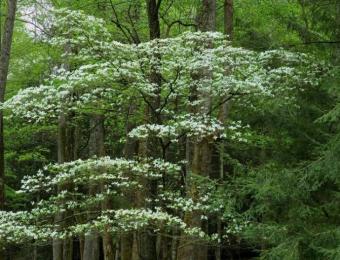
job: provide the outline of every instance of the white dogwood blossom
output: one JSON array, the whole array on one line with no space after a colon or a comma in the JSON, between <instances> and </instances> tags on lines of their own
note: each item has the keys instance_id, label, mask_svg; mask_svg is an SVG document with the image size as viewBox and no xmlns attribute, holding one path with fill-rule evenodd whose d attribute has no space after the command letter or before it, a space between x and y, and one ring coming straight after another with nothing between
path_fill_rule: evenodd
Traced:
<instances>
[{"instance_id":1,"label":"white dogwood blossom","mask_svg":"<svg viewBox=\"0 0 340 260\"><path fill-rule=\"evenodd\" d=\"M155 90L159 91L163 102L159 111L167 108L171 101L181 98L182 102L195 106L200 103L200 99L189 101L188 96L192 88L201 93L207 93L218 100L222 97L233 96L242 103L242 96L253 95L274 98L285 96L289 98L293 98L294 89L300 85L306 86L319 83L315 76L320 70L319 66L311 64L308 56L283 50L260 52L256 52L234 47L226 40L223 34L215 32L197 33L188 32L174 38L162 39L157 39L137 45L120 43L113 40L103 20L85 15L81 11L55 10L54 36L46 41L62 52L66 64L70 64L67 69L63 65L55 69L44 85L24 89L3 104L3 109L10 111L10 115L22 118L31 122L56 119L61 112L66 113L70 111L85 112L81 108L87 107L98 108L98 104L104 109L112 103L124 103L126 96L134 96L138 99L151 97L155 95ZM149 80L152 73L159 73L161 77L160 87ZM214 48L205 48L208 43L213 43Z\"/></svg>"}]
</instances>

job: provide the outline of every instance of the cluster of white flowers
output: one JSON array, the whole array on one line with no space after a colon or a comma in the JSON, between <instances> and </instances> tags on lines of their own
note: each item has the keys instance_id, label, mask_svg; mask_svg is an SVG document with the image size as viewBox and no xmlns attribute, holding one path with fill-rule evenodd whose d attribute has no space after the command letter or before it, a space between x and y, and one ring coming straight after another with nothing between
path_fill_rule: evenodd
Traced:
<instances>
[{"instance_id":1,"label":"cluster of white flowers","mask_svg":"<svg viewBox=\"0 0 340 260\"><path fill-rule=\"evenodd\" d=\"M78 160L61 164L52 164L45 167L43 171L38 171L38 173L32 176L23 177L21 190L18 192L25 193L31 193L44 191L47 192L51 192L58 186L72 183L74 187L85 185L91 185L107 183L109 188L113 188L135 186L134 179L143 177L144 178L160 178L165 175L168 175L176 177L181 169L179 165L164 161L160 159L143 158L139 161L135 160L129 160L122 158L111 159L110 157L103 157L84 160Z\"/></svg>"},{"instance_id":2,"label":"cluster of white flowers","mask_svg":"<svg viewBox=\"0 0 340 260\"><path fill-rule=\"evenodd\" d=\"M85 14L81 12L62 9L54 11L55 18L51 28L55 35L48 42L62 51L65 64L73 64L70 68L56 68L48 80L47 84L23 90L3 104L3 108L11 111L13 116L20 117L34 122L57 117L61 112L78 111L85 106L95 108L100 104L107 104L121 102L126 102L126 96L149 97L159 93L164 102L160 111L167 108L171 100L181 98L183 103L190 105L199 103L201 99L189 101L188 96L192 88L202 93L207 93L218 101L222 97L233 95L241 97L245 94L259 95L269 98L288 96L292 97L298 82L308 85L319 83L314 75L320 71L319 67L311 64L308 56L282 50L259 53L231 46L223 34L216 32L188 32L175 38L165 39L158 39L137 45L120 43L112 40L103 20ZM155 72L161 75L162 81L160 86L150 81L150 75ZM166 130L157 130L162 134L173 131L170 127Z\"/></svg>"},{"instance_id":3,"label":"cluster of white flowers","mask_svg":"<svg viewBox=\"0 0 340 260\"><path fill-rule=\"evenodd\" d=\"M134 138L143 139L147 138L150 136L154 136L167 139L174 141L178 141L178 137L185 136L191 137L198 140L212 136L215 140L222 134L225 128L224 128L223 124L216 119L206 116L195 115L191 114L181 116L177 116L174 120L168 121L169 125L144 124L137 127L130 131L129 136Z\"/></svg>"},{"instance_id":4,"label":"cluster of white flowers","mask_svg":"<svg viewBox=\"0 0 340 260\"><path fill-rule=\"evenodd\" d=\"M34 225L34 220L31 215L27 212L20 211L18 212L14 212L0 211L0 247L10 243L14 244L17 243L30 242L40 240L38 241L43 241L47 240L54 234L52 225L44 225L40 226Z\"/></svg>"},{"instance_id":5,"label":"cluster of white flowers","mask_svg":"<svg viewBox=\"0 0 340 260\"><path fill-rule=\"evenodd\" d=\"M0 245L4 245L8 243L16 244L25 242L46 241L56 238L62 239L68 237L73 237L86 234L90 230L95 230L100 233L105 232L109 232L113 234L119 234L127 232L136 231L147 227L156 232L160 230L170 230L174 228L181 231L184 235L212 242L220 242L218 234L208 234L198 227L193 227L187 224L179 217L157 208L153 210L145 208L128 209L106 210L102 211L92 220L63 227L62 223L56 224L46 224L46 220L37 218L36 214L25 212L0 212L0 235L1 241ZM235 222L235 226L229 225L228 232L224 233L222 237L226 238L232 234L231 229L240 231L242 226Z\"/></svg>"},{"instance_id":6,"label":"cluster of white flowers","mask_svg":"<svg viewBox=\"0 0 340 260\"><path fill-rule=\"evenodd\" d=\"M193 200L180 194L186 189L182 186L174 192L172 185L178 181L178 174L181 169L180 165L175 164L158 159L144 158L139 161L105 157L86 160L79 160L62 164L49 165L35 175L24 179L22 188L22 192L31 193L44 190L52 195L47 198L32 203L33 209L29 211L17 212L0 212L0 236L2 244L11 243L20 243L30 241L46 241L55 238L73 237L87 232L94 229L100 232L108 232L115 234L134 231L144 228L149 228L155 231L178 229L186 236L217 243L221 243L221 236L216 234L207 234L201 228L189 225L182 218L183 214L194 212L203 220L207 220L211 216L218 216L223 221L223 209L214 207L214 200L216 189L215 185L206 183L201 187L197 184L198 192ZM108 198L120 196L126 196L129 190L139 188L142 192L145 175L154 180L156 174L158 179L159 194L153 201L154 208L141 208L106 210L101 210L97 207ZM66 216L75 214L80 217L76 223L53 223L54 215L66 213ZM229 229L223 234L224 239L233 234L230 230L240 231L241 224L237 222L234 226L228 225ZM87 189L92 185L99 187L95 194L88 194ZM94 218L89 222L85 216L89 213L89 209ZM167 183L163 183L161 177L167 174ZM146 202L150 198L146 197ZM139 178L142 174L143 178Z\"/></svg>"},{"instance_id":7,"label":"cluster of white flowers","mask_svg":"<svg viewBox=\"0 0 340 260\"><path fill-rule=\"evenodd\" d=\"M233 121L229 122L225 125L217 119L211 117L191 114L187 114L182 116L176 116L174 120L168 121L168 124L156 125L158 124L144 124L136 127L128 133L129 137L140 139L146 139L152 136L160 138L174 142L178 142L178 138L185 136L197 141L207 138L215 139L225 138L236 141L242 142L246 142L250 134L247 130L251 127L243 125L241 121Z\"/></svg>"}]
</instances>

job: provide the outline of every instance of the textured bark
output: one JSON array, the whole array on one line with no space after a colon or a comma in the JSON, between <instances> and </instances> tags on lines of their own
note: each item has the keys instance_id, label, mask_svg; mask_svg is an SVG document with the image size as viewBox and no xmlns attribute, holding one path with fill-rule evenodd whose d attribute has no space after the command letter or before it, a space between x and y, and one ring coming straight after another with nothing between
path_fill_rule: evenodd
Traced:
<instances>
[{"instance_id":1,"label":"textured bark","mask_svg":"<svg viewBox=\"0 0 340 260\"><path fill-rule=\"evenodd\" d=\"M73 258L73 240L72 238L68 238L68 239L63 240L63 259L66 260L72 260Z\"/></svg>"},{"instance_id":2,"label":"textured bark","mask_svg":"<svg viewBox=\"0 0 340 260\"><path fill-rule=\"evenodd\" d=\"M147 8L148 18L149 30L150 40L158 38L160 38L160 32L159 13L159 6L158 4L160 0L147 0Z\"/></svg>"},{"instance_id":3,"label":"textured bark","mask_svg":"<svg viewBox=\"0 0 340 260\"><path fill-rule=\"evenodd\" d=\"M138 143L134 139L129 137L128 133L136 126L130 122L129 117L131 115L136 111L136 105L132 99L127 112L125 133L126 137L126 142L123 150L123 154L125 158L132 159L138 152ZM138 260L137 244L134 239L135 234L132 232L130 233L124 234L120 237L121 251L121 260ZM127 192L126 197L127 195L129 205L135 204L137 195L134 191L132 192Z\"/></svg>"},{"instance_id":4,"label":"textured bark","mask_svg":"<svg viewBox=\"0 0 340 260\"><path fill-rule=\"evenodd\" d=\"M75 146L75 128L67 121L71 119L66 116L67 115L61 114L58 120L58 163L62 163L74 160L76 155ZM67 239L63 240L57 239L53 239L53 260L71 260L73 253L73 243L72 239ZM61 226L66 224L63 219L65 218L65 214L59 213L55 217L54 221ZM64 187L58 187L61 191Z\"/></svg>"},{"instance_id":5,"label":"textured bark","mask_svg":"<svg viewBox=\"0 0 340 260\"><path fill-rule=\"evenodd\" d=\"M224 30L225 34L229 36L229 40L232 40L233 38L233 0L225 0L224 5Z\"/></svg>"},{"instance_id":6,"label":"textured bark","mask_svg":"<svg viewBox=\"0 0 340 260\"><path fill-rule=\"evenodd\" d=\"M104 260L113 260L116 258L117 260L117 257L115 256L119 255L119 251L117 250L120 248L114 248L114 246L112 236L110 233L106 232L105 232L102 239L103 247Z\"/></svg>"},{"instance_id":7,"label":"textured bark","mask_svg":"<svg viewBox=\"0 0 340 260\"><path fill-rule=\"evenodd\" d=\"M133 233L128 233L130 234L125 234L121 236L121 259L124 260L130 260L134 258L132 258L133 248Z\"/></svg>"},{"instance_id":8,"label":"textured bark","mask_svg":"<svg viewBox=\"0 0 340 260\"><path fill-rule=\"evenodd\" d=\"M224 5L224 30L225 34L229 36L229 40L232 41L233 39L233 0L225 0ZM224 170L224 166L225 168L224 161L225 145L222 139L219 145L219 165L218 178L223 181L225 175ZM231 105L231 101L228 101L221 106L219 111L218 118L223 124L227 119L229 113ZM221 239L222 234L223 224L220 219L216 220L217 225L216 226L216 231L219 235ZM219 245L215 250L215 256L216 260L222 260L222 249ZM225 71L225 75L229 73L228 71ZM227 97L221 97L224 99Z\"/></svg>"},{"instance_id":9,"label":"textured bark","mask_svg":"<svg viewBox=\"0 0 340 260\"><path fill-rule=\"evenodd\" d=\"M147 227L142 230L138 231L135 236L133 248L137 252L133 252L133 259L140 260L157 259L157 250L156 245L157 241L157 237L153 230ZM142 184L145 190L136 192L136 207L147 207L152 209L154 205L146 203L144 200L145 197L151 197L156 196L157 191L154 181L144 180ZM139 145L139 149L138 153L140 157L149 157L155 154L154 150L156 146L149 138L145 141L141 141ZM149 109L146 109L145 116L146 121L150 116Z\"/></svg>"},{"instance_id":10,"label":"textured bark","mask_svg":"<svg viewBox=\"0 0 340 260\"><path fill-rule=\"evenodd\" d=\"M152 229L146 228L143 230L139 231L134 242L133 248L137 248L138 254L138 258L141 260L146 260L157 259L157 236ZM150 81L158 86L158 88L155 92L156 97L151 100L152 107L148 106L145 111L145 121L150 121L154 123L161 123L160 121L159 114L155 111L160 105L161 76L155 71L150 74ZM160 1L152 0L147 0L147 9L148 21L150 36L150 40L155 39L160 37L159 9L160 5ZM140 142L139 149L139 155L142 157L158 157L159 151L157 144L158 140L149 137L147 141ZM146 180L144 184L145 190L144 194L139 193L137 199L139 206L145 206L152 209L155 205L146 205L143 198L148 197L155 197L157 194L157 182Z\"/></svg>"},{"instance_id":11,"label":"textured bark","mask_svg":"<svg viewBox=\"0 0 340 260\"><path fill-rule=\"evenodd\" d=\"M58 163L62 163L65 162L65 157L66 157L65 153L66 139L66 120L64 115L60 115L58 122ZM63 241L60 239L53 239L53 260L63 260ZM63 219L63 217L62 213L57 213L54 219L54 222L59 224L60 226Z\"/></svg>"},{"instance_id":12,"label":"textured bark","mask_svg":"<svg viewBox=\"0 0 340 260\"><path fill-rule=\"evenodd\" d=\"M17 0L7 0L7 14L6 19L4 25L4 29L1 41L0 60L0 102L4 102L6 89L7 79L9 67L10 56L13 37L14 26L16 10ZM5 173L4 150L4 136L3 129L4 131L3 120L3 113L1 109L0 114L0 209L4 209L5 203Z\"/></svg>"},{"instance_id":13,"label":"textured bark","mask_svg":"<svg viewBox=\"0 0 340 260\"><path fill-rule=\"evenodd\" d=\"M215 31L216 29L216 0L202 0L200 9L199 14L197 18L198 22L198 29L203 32L208 31Z\"/></svg>"},{"instance_id":14,"label":"textured bark","mask_svg":"<svg viewBox=\"0 0 340 260\"><path fill-rule=\"evenodd\" d=\"M335 39L339 40L340 38L340 4L338 3L336 3L336 7L335 24L334 38ZM335 64L339 65L340 63L340 44L336 44L335 47L335 49L333 55L335 63Z\"/></svg>"},{"instance_id":15,"label":"textured bark","mask_svg":"<svg viewBox=\"0 0 340 260\"><path fill-rule=\"evenodd\" d=\"M85 240L83 236L79 238L79 246L80 256L80 260L84 260L84 244Z\"/></svg>"},{"instance_id":16,"label":"textured bark","mask_svg":"<svg viewBox=\"0 0 340 260\"><path fill-rule=\"evenodd\" d=\"M212 147L209 140L202 140L202 142L193 144L192 160L190 167L190 171L194 174L208 177L210 175L211 163L211 159ZM207 258L208 247L203 243L199 241L193 241L189 238L182 237L178 251L178 256L176 257L180 260L206 260ZM195 227L199 227L206 231L207 229L206 225L201 221L200 216L198 212L186 213L184 220L188 226ZM195 186L189 183L187 192L189 197L194 198L197 196Z\"/></svg>"},{"instance_id":17,"label":"textured bark","mask_svg":"<svg viewBox=\"0 0 340 260\"><path fill-rule=\"evenodd\" d=\"M84 244L84 248L83 259L86 260L99 260L99 253L100 255L99 246L99 236L97 232L93 230L90 230L85 236Z\"/></svg>"},{"instance_id":18,"label":"textured bark","mask_svg":"<svg viewBox=\"0 0 340 260\"><path fill-rule=\"evenodd\" d=\"M92 115L90 121L90 128L91 130L89 144L89 157L96 156L100 157L105 155L104 138L104 117L101 115ZM95 230L91 230L88 234L85 235L84 248L84 260L95 260L100 258L100 238L98 234ZM103 252L105 260L114 260L114 251L112 239L111 235L108 233L104 233L102 241L103 245ZM100 187L96 186L91 186L89 193L94 194L99 191ZM103 210L111 208L109 201L104 201L101 206ZM91 218L91 216L88 217Z\"/></svg>"},{"instance_id":19,"label":"textured bark","mask_svg":"<svg viewBox=\"0 0 340 260\"><path fill-rule=\"evenodd\" d=\"M97 115L92 115L90 119L90 130L91 130L89 142L89 157L96 156L100 156L104 154L103 150L104 148L102 142L103 134L101 130L101 124L100 120ZM100 250L99 248L100 244L99 237L98 233L94 230L90 230L85 236L84 241L84 260L99 260L100 254ZM89 188L89 194L94 195L98 192L99 188L97 185L91 185ZM100 210L99 208L94 208L90 210L94 211ZM89 214L87 218L92 219L92 215Z\"/></svg>"}]
</instances>

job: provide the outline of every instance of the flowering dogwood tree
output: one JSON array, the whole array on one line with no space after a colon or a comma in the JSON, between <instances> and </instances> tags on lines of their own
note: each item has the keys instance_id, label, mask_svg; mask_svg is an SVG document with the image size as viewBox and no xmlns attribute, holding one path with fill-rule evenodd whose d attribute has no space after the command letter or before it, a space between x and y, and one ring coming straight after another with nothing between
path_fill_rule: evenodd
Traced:
<instances>
[{"instance_id":1,"label":"flowering dogwood tree","mask_svg":"<svg viewBox=\"0 0 340 260\"><path fill-rule=\"evenodd\" d=\"M83 117L93 114L119 114L115 117L124 117L123 112L129 100L133 100L137 108L134 113L140 116L146 108L152 115L152 121L136 119L134 128L125 136L120 136L124 142L128 137L141 142L150 138L154 141L153 145L160 151L159 156L137 156L132 159L121 158L97 157L58 164L50 164L33 176L27 176L22 182L21 192L33 197L35 193L44 194L38 201L32 200L32 210L23 212L0 212L0 240L2 244L55 239L80 236L94 229L100 233L108 232L114 236L148 227L156 233L186 236L210 243L226 244L231 236L241 231L248 221L233 215L225 204L226 193L221 194L217 181L197 172L190 174L185 171L186 157L180 152L168 157L170 151L179 150L178 145L185 137L198 144L203 138L211 143L222 139L245 143L251 138L251 127L245 122L218 119L218 109L230 100L249 109L260 109L258 100L267 101L283 106L294 104L294 98L297 92L318 83L319 75L323 73L323 67L312 62L312 58L304 54L278 50L257 52L231 46L223 34L210 32L188 32L174 38L154 40L136 45L122 43L114 41L104 21L77 11L63 9L54 11L55 16L51 30L55 37L45 39L46 43L58 49L62 54L52 73L42 85L24 89L2 105L8 116L19 118L31 123L56 123L60 114L73 114ZM199 227L188 225L184 217L186 213L195 214L203 221L213 218L225 223L223 233L209 233ZM139 198L139 203L130 203L128 207L120 204L135 190L146 195ZM64 211L73 221L56 223L54 215ZM108 198L113 206L105 210L94 207ZM145 182L152 181L157 190L149 196ZM188 196L187 183L195 187L195 196ZM211 98L211 106L204 110L205 95ZM95 194L88 194L89 187L100 187ZM155 74L158 78L158 83L153 78ZM63 64L68 64L67 70Z\"/></svg>"}]
</instances>

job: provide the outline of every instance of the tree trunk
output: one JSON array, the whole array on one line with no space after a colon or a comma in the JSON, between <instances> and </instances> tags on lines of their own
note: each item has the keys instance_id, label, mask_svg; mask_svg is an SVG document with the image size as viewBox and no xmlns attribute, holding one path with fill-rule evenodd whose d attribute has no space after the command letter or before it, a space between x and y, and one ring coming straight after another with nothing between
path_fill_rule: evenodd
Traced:
<instances>
[{"instance_id":1,"label":"tree trunk","mask_svg":"<svg viewBox=\"0 0 340 260\"><path fill-rule=\"evenodd\" d=\"M232 40L233 38L233 0L225 0L224 5L224 30L225 34L229 36L229 40Z\"/></svg>"},{"instance_id":2,"label":"tree trunk","mask_svg":"<svg viewBox=\"0 0 340 260\"><path fill-rule=\"evenodd\" d=\"M127 112L125 133L126 137L126 142L124 146L123 153L124 157L128 159L132 159L137 153L138 145L137 141L127 135L135 126L135 124L132 124L129 119L129 116L133 114L137 107L135 101L131 99L130 105ZM136 241L134 244L134 238L136 234L132 232L124 234L120 237L121 251L121 260L137 260L138 258L137 245ZM134 205L136 198L139 194L133 191L132 192L128 191L126 195L128 200L129 206Z\"/></svg>"},{"instance_id":3,"label":"tree trunk","mask_svg":"<svg viewBox=\"0 0 340 260\"><path fill-rule=\"evenodd\" d=\"M104 115L98 115L94 117L95 129L94 136L96 147L95 147L90 148L95 152L97 156L104 156L105 154L105 148L104 144L105 140ZM103 234L102 241L104 260L114 260L115 258L115 251L117 251L114 246L112 235L108 232L104 231ZM103 201L101 207L103 211L107 210L112 209L112 201L108 198ZM101 185L101 189L103 192L103 185Z\"/></svg>"},{"instance_id":4,"label":"tree trunk","mask_svg":"<svg viewBox=\"0 0 340 260\"><path fill-rule=\"evenodd\" d=\"M58 121L58 163L62 164L63 163L74 160L75 153L75 141L74 137L75 129L68 123L69 117L64 114L60 114ZM54 239L53 242L53 260L71 260L73 253L73 242L71 238L66 240ZM65 214L59 213L55 215L55 223L59 224L61 227L65 224L63 220L65 218ZM58 187L59 191L66 187Z\"/></svg>"},{"instance_id":5,"label":"tree trunk","mask_svg":"<svg viewBox=\"0 0 340 260\"><path fill-rule=\"evenodd\" d=\"M157 260L157 236L152 229L146 228L143 230L139 231L135 240L136 245L133 245L133 248L137 248L139 260L150 260L152 259ZM150 40L155 39L160 37L159 9L161 1L151 0L147 0L147 10ZM158 86L158 88L155 92L156 97L151 100L153 107L148 106L145 111L145 121L149 120L154 123L159 124L160 120L159 116L156 111L160 104L161 76L155 71L150 74L150 81ZM152 140L149 138L145 141L140 143L139 155L142 157L156 157L159 155L157 146L158 140ZM157 183L154 181L146 180L144 186L146 190L146 194L138 194L139 198L137 200L144 204L143 199L145 197L155 197L157 193ZM153 209L154 205L138 205L141 206L146 206Z\"/></svg>"},{"instance_id":6,"label":"tree trunk","mask_svg":"<svg viewBox=\"0 0 340 260\"><path fill-rule=\"evenodd\" d=\"M216 0L202 0L201 5L201 6L198 17L197 16L198 22L198 29L203 32L210 31L215 31L216 29Z\"/></svg>"},{"instance_id":7,"label":"tree trunk","mask_svg":"<svg viewBox=\"0 0 340 260\"><path fill-rule=\"evenodd\" d=\"M97 115L92 115L90 119L90 131L89 148L88 146L89 151L88 153L89 157L95 156L99 156L99 154L103 154L103 150L102 139L101 123ZM84 260L99 260L100 253L99 244L100 246L98 231L90 229L86 235L85 233L84 242ZM89 190L89 195L94 196L98 192L99 188L97 185L90 185ZM91 208L91 211L99 211L99 207ZM89 213L88 217L89 221L92 217Z\"/></svg>"},{"instance_id":8,"label":"tree trunk","mask_svg":"<svg viewBox=\"0 0 340 260\"><path fill-rule=\"evenodd\" d=\"M89 145L89 157L96 156L101 157L105 155L104 138L104 115L92 115L90 121L90 127L91 131ZM100 241L98 233L94 230L92 230L85 236L84 249L84 260L94 260L99 259L100 255L100 246L99 248ZM103 252L105 260L114 260L115 255L114 252L112 237L109 233L104 232L102 241L103 245ZM106 199L102 204L102 210L110 209L110 202ZM99 187L94 186L90 188L90 193L94 194L99 191Z\"/></svg>"},{"instance_id":9,"label":"tree trunk","mask_svg":"<svg viewBox=\"0 0 340 260\"><path fill-rule=\"evenodd\" d=\"M188 139L186 149L192 149L192 161L188 161L187 174L187 182L191 181L189 175L191 173L207 177L210 176L211 164L212 145L209 139L205 138L198 143L193 143L192 148ZM206 260L208 256L208 248L206 245L198 243L193 243L189 239L182 238L180 244L178 252L178 260ZM197 20L199 30L204 32L209 31L215 31L216 25L216 0L202 0L201 7ZM191 95L194 99L198 98L204 101L200 108L194 108L194 113L204 114L208 114L211 108L212 102L211 96L209 92L205 92L203 93L191 93ZM185 222L192 227L199 227L206 231L207 231L207 226L201 221L199 212L193 212L185 215ZM189 183L187 193L189 197L196 197L196 189L193 185ZM209 72L202 72L198 77L208 78L212 76ZM186 151L187 157L190 157L190 151ZM191 91L195 92L198 91L194 89Z\"/></svg>"},{"instance_id":10,"label":"tree trunk","mask_svg":"<svg viewBox=\"0 0 340 260\"><path fill-rule=\"evenodd\" d=\"M2 39L0 41L1 45L0 56L0 101L2 104L5 100L5 96L6 88L10 57L12 43L16 10L17 0L7 0L7 16L4 24L4 28L3 35L1 35ZM0 114L0 209L4 209L5 205L5 173L4 150L4 140L3 113L1 109Z\"/></svg>"},{"instance_id":11,"label":"tree trunk","mask_svg":"<svg viewBox=\"0 0 340 260\"><path fill-rule=\"evenodd\" d=\"M225 0L224 5L224 30L225 34L229 36L229 40L232 41L233 39L233 0ZM225 144L223 140L219 144L220 149L219 150L219 174L218 178L223 182L224 176L224 162ZM228 116L231 104L229 100L228 102L223 104L220 108L218 117L221 122L224 123ZM221 240L222 238L222 233L223 225L220 219L217 219L217 225L216 230ZM216 260L222 260L222 250L221 246L217 246L215 250L215 254ZM228 71L225 71L225 75L229 73ZM221 97L224 99L227 97Z\"/></svg>"},{"instance_id":12,"label":"tree trunk","mask_svg":"<svg viewBox=\"0 0 340 260\"><path fill-rule=\"evenodd\" d=\"M335 10L336 8L335 22L334 39L339 40L340 38L340 3L336 3ZM340 45L336 43L335 48L333 55L335 64L338 65L340 64Z\"/></svg>"},{"instance_id":13,"label":"tree trunk","mask_svg":"<svg viewBox=\"0 0 340 260\"><path fill-rule=\"evenodd\" d=\"M83 254L84 260L99 260L99 253L100 255L99 246L99 237L98 233L94 230L89 230L89 231L86 235L85 233L84 248L84 252Z\"/></svg>"},{"instance_id":14,"label":"tree trunk","mask_svg":"<svg viewBox=\"0 0 340 260\"><path fill-rule=\"evenodd\" d=\"M66 120L64 115L60 115L58 121L58 163L62 163L65 162L65 147L66 139L65 135L66 127ZM60 239L53 239L53 260L63 260L63 241ZM55 217L54 222L59 224L60 226L63 219L63 217L62 213L57 213Z\"/></svg>"},{"instance_id":15,"label":"tree trunk","mask_svg":"<svg viewBox=\"0 0 340 260\"><path fill-rule=\"evenodd\" d=\"M149 30L150 40L158 38L160 38L160 32L159 13L159 6L160 0L156 1L157 0L147 0L147 10L148 18Z\"/></svg>"}]
</instances>

